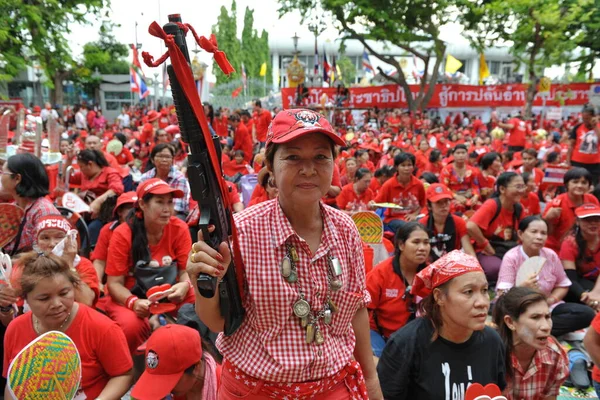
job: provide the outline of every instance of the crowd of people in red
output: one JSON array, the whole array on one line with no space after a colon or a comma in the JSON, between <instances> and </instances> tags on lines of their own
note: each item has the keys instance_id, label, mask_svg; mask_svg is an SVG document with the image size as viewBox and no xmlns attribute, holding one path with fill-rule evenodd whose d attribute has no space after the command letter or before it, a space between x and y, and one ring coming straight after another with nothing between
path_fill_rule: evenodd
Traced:
<instances>
[{"instance_id":1,"label":"crowd of people in red","mask_svg":"<svg viewBox=\"0 0 600 400\"><path fill-rule=\"evenodd\" d=\"M558 121L500 115L494 109L488 122L467 113L451 113L443 120L432 113L410 113L399 110L331 111L330 121L341 142L336 144L331 182L320 201L349 215L362 211L378 213L385 231L384 244L390 257L378 265L365 264L372 351L381 360L379 375L392 376L388 340L418 315L419 296L411 291L418 273L456 249L474 257L501 299L517 285L537 290L548 305L553 335L559 336L591 326L586 340L590 353L600 348L600 322L595 316L600 307L600 240L600 194L597 185L600 172L599 121L591 105L580 112ZM165 319L183 320L187 316L204 327L194 314L195 292L186 267L192 243L197 240L198 205L191 196L186 164L187 146L182 137L173 105L151 110L140 107L125 108L115 121L107 121L100 110L84 105L64 109L60 116L62 161L57 182L51 182L41 160L26 152L3 161L1 198L18 205L26 212L18 234L2 251L12 256L15 267L9 283L0 287L0 318L4 340L4 377L11 359L37 335L52 330L64 331L77 343L83 362L82 390L88 398L117 399L129 390L134 380L132 357L143 353L148 340L160 341L166 352L181 351L179 358L158 354L170 364L159 372L146 370L158 380L161 375L178 374L158 398L152 393L153 384L138 385L133 393L139 400L161 398L171 393L189 398L216 399L221 356L209 331L200 329L201 335L165 323ZM251 110L204 109L212 131L222 143L222 167L235 213L278 197L281 186L275 182L268 145L271 121L279 110L267 110L256 100ZM527 258L543 255L547 262L542 272L521 284L515 282L516 271ZM77 214L62 202L65 192L76 192L88 209ZM512 369L509 387L525 390L524 372ZM150 301L157 277L164 283L162 301ZM32 114L44 116L52 112L48 103L44 109L33 107ZM499 304L517 320L520 314L509 310L511 298ZM60 241L65 243L62 256L51 253ZM201 350L186 353L182 343ZM563 355L551 340L552 354ZM397 390L382 382L383 392ZM595 369L594 379L600 383L600 372ZM568 376L562 372L554 377L563 380ZM546 393L552 397L555 384ZM501 319L497 324L516 322ZM79 231L75 240L70 232Z\"/></svg>"}]
</instances>

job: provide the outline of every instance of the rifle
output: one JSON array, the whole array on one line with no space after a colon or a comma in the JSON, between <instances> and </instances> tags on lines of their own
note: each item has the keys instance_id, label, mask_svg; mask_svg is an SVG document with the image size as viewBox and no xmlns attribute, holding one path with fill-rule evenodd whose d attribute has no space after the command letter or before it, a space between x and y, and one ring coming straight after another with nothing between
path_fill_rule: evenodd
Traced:
<instances>
[{"instance_id":1,"label":"rifle","mask_svg":"<svg viewBox=\"0 0 600 400\"><path fill-rule=\"evenodd\" d=\"M193 199L198 202L200 214L198 225L202 232L204 240L213 248L217 250L220 244L224 241L228 242L232 233L231 218L232 211L225 206L220 184L223 175L221 168L221 146L218 136L212 134L212 141L218 157L219 170L215 171L212 164L205 136L188 100L172 65L167 67L175 107L182 138L189 146L187 173ZM227 271L218 287L218 291L220 298L220 311L225 321L224 328L225 335L230 335L236 331L243 321L245 311L242 305L242 301L232 251L232 260ZM185 58L191 71L189 54L185 38L185 32L182 28L180 14L169 15L169 22L163 28L165 33L173 36L175 41ZM206 298L213 298L217 291L217 278L202 273L198 278L196 283L200 295ZM208 230L209 225L214 225L215 229L211 234Z\"/></svg>"}]
</instances>

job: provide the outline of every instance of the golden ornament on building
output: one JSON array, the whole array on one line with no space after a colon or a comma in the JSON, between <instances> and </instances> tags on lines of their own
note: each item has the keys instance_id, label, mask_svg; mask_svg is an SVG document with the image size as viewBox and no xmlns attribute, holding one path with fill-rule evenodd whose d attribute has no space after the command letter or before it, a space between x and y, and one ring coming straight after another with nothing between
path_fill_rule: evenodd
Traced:
<instances>
[{"instance_id":1,"label":"golden ornament on building","mask_svg":"<svg viewBox=\"0 0 600 400\"><path fill-rule=\"evenodd\" d=\"M194 80L202 80L206 71L207 66L208 65L203 62L200 61L196 55L193 60L191 64L192 72L193 72Z\"/></svg>"},{"instance_id":2,"label":"golden ornament on building","mask_svg":"<svg viewBox=\"0 0 600 400\"><path fill-rule=\"evenodd\" d=\"M290 63L287 68L287 73L289 85L290 88L294 88L305 81L305 71L304 66L298 59L295 55L293 59Z\"/></svg>"}]
</instances>

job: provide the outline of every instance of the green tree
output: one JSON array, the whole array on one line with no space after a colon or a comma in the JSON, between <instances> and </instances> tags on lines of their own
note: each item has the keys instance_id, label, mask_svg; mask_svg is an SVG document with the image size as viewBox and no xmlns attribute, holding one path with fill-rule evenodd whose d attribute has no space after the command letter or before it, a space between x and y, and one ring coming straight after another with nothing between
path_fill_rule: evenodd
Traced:
<instances>
[{"instance_id":1,"label":"green tree","mask_svg":"<svg viewBox=\"0 0 600 400\"><path fill-rule=\"evenodd\" d=\"M273 82L272 75L272 66L270 57L270 53L268 33L263 29L260 39L260 47L259 51L261 55L261 66L265 61L267 65L267 70L265 78L264 77L267 87L267 88L271 87Z\"/></svg>"},{"instance_id":2,"label":"green tree","mask_svg":"<svg viewBox=\"0 0 600 400\"><path fill-rule=\"evenodd\" d=\"M355 81L356 75L356 67L352 60L345 55L341 55L339 59L336 62L338 67L339 67L344 85L348 87L352 85Z\"/></svg>"},{"instance_id":3,"label":"green tree","mask_svg":"<svg viewBox=\"0 0 600 400\"><path fill-rule=\"evenodd\" d=\"M236 71L232 76L235 80L241 78L241 64L242 60L241 51L241 43L237 36L237 8L235 0L233 0L230 12L222 5L217 22L213 27L212 30L216 37L219 49L225 52L231 64ZM216 63L213 63L213 72L216 77L216 84L219 85L230 81L232 78L225 75L220 69Z\"/></svg>"},{"instance_id":4,"label":"green tree","mask_svg":"<svg viewBox=\"0 0 600 400\"><path fill-rule=\"evenodd\" d=\"M513 0L509 2L502 0L482 0L473 8L466 19L471 40L483 46L499 42L511 44L510 51L519 65L523 64L526 66L529 85L526 96L525 117L530 117L534 98L537 93L537 83L542 76L545 68L554 65L568 63L572 57L572 53L585 35L581 29L572 29L581 25L579 22L593 0Z\"/></svg>"},{"instance_id":5,"label":"green tree","mask_svg":"<svg viewBox=\"0 0 600 400\"><path fill-rule=\"evenodd\" d=\"M253 27L254 20L253 15L254 10L247 7L245 11L244 24L241 40L242 60L244 64L248 78L255 78L262 83L259 85L248 86L248 95L253 96L262 96L264 93L263 77L260 76L260 71L263 63L267 62L267 73L265 77L270 85L272 80L269 73L270 65L270 58L268 42L268 34L264 29L259 37L257 32Z\"/></svg>"},{"instance_id":6,"label":"green tree","mask_svg":"<svg viewBox=\"0 0 600 400\"><path fill-rule=\"evenodd\" d=\"M600 56L600 42L598 39L600 36L600 3L590 1L581 5L581 14L578 19L572 21L569 31L577 31L582 33L578 42L580 53L572 60L580 63L579 70L577 75L583 78L583 81L592 79L592 70Z\"/></svg>"},{"instance_id":7,"label":"green tree","mask_svg":"<svg viewBox=\"0 0 600 400\"><path fill-rule=\"evenodd\" d=\"M460 20L462 11L471 0L405 0L384 1L362 0L280 0L280 16L293 10L298 10L304 18L325 13L332 14L343 39L356 39L374 56L384 62L391 65L397 70L397 74L390 76L379 67L379 73L391 82L397 83L403 88L410 110L422 109L426 107L434 92L434 85L438 79L440 67L446 51L446 44L440 36L440 27L450 22ZM415 56L424 62L426 71L432 71L422 78L418 93L414 97L410 90L407 80L398 60L382 52L377 51L369 44L370 40L384 42L397 46L405 51L407 55Z\"/></svg>"},{"instance_id":8,"label":"green tree","mask_svg":"<svg viewBox=\"0 0 600 400\"><path fill-rule=\"evenodd\" d=\"M126 59L129 52L127 46L117 41L112 31L116 26L112 22L105 20L102 24L99 31L99 40L86 43L83 48L83 59L81 63L73 67L71 78L84 92L93 97L101 82L99 78L94 77L96 71L101 74L129 74L129 63Z\"/></svg>"},{"instance_id":9,"label":"green tree","mask_svg":"<svg viewBox=\"0 0 600 400\"><path fill-rule=\"evenodd\" d=\"M15 76L27 66L35 62L42 67L48 79L48 84L51 88L51 101L62 104L62 82L68 74L73 62L70 48L65 37L70 31L72 24L86 24L93 20L92 16L98 16L103 8L109 4L109 0L63 0L59 1L25 0L1 0L0 5L0 62L0 79L7 80Z\"/></svg>"}]
</instances>

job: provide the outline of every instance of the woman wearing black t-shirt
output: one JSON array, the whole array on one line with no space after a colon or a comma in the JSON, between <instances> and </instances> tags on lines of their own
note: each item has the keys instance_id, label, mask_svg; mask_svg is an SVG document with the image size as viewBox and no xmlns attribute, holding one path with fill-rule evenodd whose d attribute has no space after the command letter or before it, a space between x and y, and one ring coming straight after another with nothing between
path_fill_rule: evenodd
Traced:
<instances>
[{"instance_id":1,"label":"woman wearing black t-shirt","mask_svg":"<svg viewBox=\"0 0 600 400\"><path fill-rule=\"evenodd\" d=\"M504 376L505 372L504 349L501 339L493 329L485 326L489 306L488 285L483 270L475 257L454 250L415 275L411 294L424 297L419 306L422 315L393 334L386 344L377 368L384 397L388 400L447 399L463 400L468 385L472 383L495 384L502 390L505 386Z\"/></svg>"}]
</instances>

